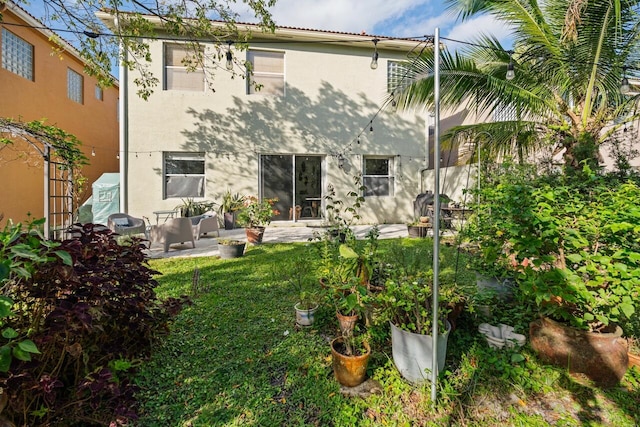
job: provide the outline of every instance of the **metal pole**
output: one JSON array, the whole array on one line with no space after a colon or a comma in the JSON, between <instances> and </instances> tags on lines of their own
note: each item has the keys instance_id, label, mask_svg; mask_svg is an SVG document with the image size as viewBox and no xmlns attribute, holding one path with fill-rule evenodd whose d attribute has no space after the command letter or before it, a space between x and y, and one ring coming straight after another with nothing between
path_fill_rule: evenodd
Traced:
<instances>
[{"instance_id":1,"label":"metal pole","mask_svg":"<svg viewBox=\"0 0 640 427\"><path fill-rule=\"evenodd\" d=\"M480 143L480 139L478 139L477 146L476 145L477 153L478 164L477 177L477 185L478 189L477 202L479 208L480 202L480 193L481 185L480 181L481 177L481 164Z\"/></svg>"},{"instance_id":2,"label":"metal pole","mask_svg":"<svg viewBox=\"0 0 640 427\"><path fill-rule=\"evenodd\" d=\"M45 219L44 226L44 235L45 239L49 240L50 236L49 232L50 224L50 209L49 204L50 190L49 185L50 153L50 149L49 145L45 143L43 148L44 150L43 154L44 166L44 215Z\"/></svg>"},{"instance_id":3,"label":"metal pole","mask_svg":"<svg viewBox=\"0 0 640 427\"><path fill-rule=\"evenodd\" d=\"M433 243L434 247L433 254L433 287L432 291L433 295L432 346L431 393L431 399L434 407L436 403L437 391L436 384L438 373L438 316L439 294L439 244L440 240L439 236L440 214L440 166L441 162L440 143L440 43L439 28L436 27L434 41L434 123L434 155L436 164L434 166L434 217L433 229L434 239Z\"/></svg>"}]
</instances>

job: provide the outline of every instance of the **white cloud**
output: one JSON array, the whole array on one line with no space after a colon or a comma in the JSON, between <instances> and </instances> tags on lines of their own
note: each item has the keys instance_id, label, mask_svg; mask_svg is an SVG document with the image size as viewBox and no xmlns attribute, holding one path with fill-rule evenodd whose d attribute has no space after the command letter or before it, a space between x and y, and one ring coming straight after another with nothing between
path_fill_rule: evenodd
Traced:
<instances>
[{"instance_id":1,"label":"white cloud","mask_svg":"<svg viewBox=\"0 0 640 427\"><path fill-rule=\"evenodd\" d=\"M399 19L408 11L426 5L432 4L435 0L322 0L279 0L271 11L277 25L332 31L359 33L364 31L368 34L372 34L375 28L384 28L386 21ZM251 15L245 10L241 15L241 19L251 20ZM398 35L382 33L379 35Z\"/></svg>"},{"instance_id":2,"label":"white cloud","mask_svg":"<svg viewBox=\"0 0 640 427\"><path fill-rule=\"evenodd\" d=\"M467 41L474 40L480 32L493 34L510 48L510 30L503 24L488 16L482 16L470 19L463 23L457 22L455 14L446 10L442 0L277 0L276 5L270 10L277 25L319 30L374 34L383 36L402 37L420 37L434 34L436 28L440 28L440 34L453 39ZM245 3L236 3L236 7L240 14L240 20L246 22L256 21ZM451 49L456 49L460 47L449 43Z\"/></svg>"},{"instance_id":3,"label":"white cloud","mask_svg":"<svg viewBox=\"0 0 640 427\"><path fill-rule=\"evenodd\" d=\"M510 49L512 42L511 36L512 30L508 26L492 17L487 15L483 15L458 24L449 29L446 33L446 37L456 40L467 41L477 41L479 34L482 33L495 36L503 45L504 49ZM452 50L460 49L459 45L453 42L446 42Z\"/></svg>"}]
</instances>

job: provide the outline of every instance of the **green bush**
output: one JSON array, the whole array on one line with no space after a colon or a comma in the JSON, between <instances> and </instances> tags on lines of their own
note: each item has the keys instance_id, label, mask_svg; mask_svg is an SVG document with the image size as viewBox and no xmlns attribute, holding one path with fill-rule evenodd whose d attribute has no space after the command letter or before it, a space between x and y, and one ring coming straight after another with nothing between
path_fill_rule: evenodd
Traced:
<instances>
[{"instance_id":1,"label":"green bush","mask_svg":"<svg viewBox=\"0 0 640 427\"><path fill-rule=\"evenodd\" d=\"M14 301L11 316L4 316L4 328L14 333L2 335L12 342L21 339L13 348L13 359L8 361L0 376L0 386L9 398L2 416L18 425L105 425L111 423L123 423L136 418L134 395L136 388L129 380L130 374L139 359L149 355L152 342L164 330L167 318L179 309L181 301L169 298L162 306L156 299L154 288L158 283L152 278L156 272L147 267L142 243L135 239L127 246L118 245L111 231L89 224L73 229L74 237L61 242L44 240L34 229L22 233L18 227L9 226L0 233L0 263L2 267L3 302Z\"/></svg>"},{"instance_id":2,"label":"green bush","mask_svg":"<svg viewBox=\"0 0 640 427\"><path fill-rule=\"evenodd\" d=\"M482 262L496 263L516 274L524 296L534 299L542 314L568 322L579 328L593 330L604 330L615 324L625 325L634 314L640 301L640 242L637 237L640 230L640 209L636 203L640 198L640 187L633 181L623 182L592 174L585 168L583 180L537 178L528 180L515 173L507 173L493 185L481 190L481 202L472 225L465 232L479 244Z\"/></svg>"}]
</instances>

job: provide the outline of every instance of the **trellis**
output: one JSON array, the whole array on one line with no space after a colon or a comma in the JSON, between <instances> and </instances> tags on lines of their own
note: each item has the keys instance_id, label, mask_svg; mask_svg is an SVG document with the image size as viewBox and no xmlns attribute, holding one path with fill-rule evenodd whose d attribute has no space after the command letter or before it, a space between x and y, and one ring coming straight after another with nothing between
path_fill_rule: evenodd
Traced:
<instances>
[{"instance_id":1,"label":"trellis","mask_svg":"<svg viewBox=\"0 0 640 427\"><path fill-rule=\"evenodd\" d=\"M16 140L22 140L37 151L43 157L43 166L44 210L43 215L45 220L43 232L46 239L63 239L73 222L74 202L74 183L73 170L87 159L77 147L80 143L75 137L55 127L47 126L37 121L28 123L16 122L9 119L0 118L0 143L11 143Z\"/></svg>"}]
</instances>

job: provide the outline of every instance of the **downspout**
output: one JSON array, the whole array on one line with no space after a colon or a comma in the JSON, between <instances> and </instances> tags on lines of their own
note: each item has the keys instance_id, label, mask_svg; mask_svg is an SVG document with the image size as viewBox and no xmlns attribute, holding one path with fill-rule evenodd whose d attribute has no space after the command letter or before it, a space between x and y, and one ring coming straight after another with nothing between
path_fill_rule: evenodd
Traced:
<instances>
[{"instance_id":1,"label":"downspout","mask_svg":"<svg viewBox=\"0 0 640 427\"><path fill-rule=\"evenodd\" d=\"M433 116L432 113L427 113L426 127L425 144L425 150L424 167L419 170L420 188L420 194L424 193L424 173L429 170L429 151L431 142L430 139L430 129Z\"/></svg>"},{"instance_id":2,"label":"downspout","mask_svg":"<svg viewBox=\"0 0 640 427\"><path fill-rule=\"evenodd\" d=\"M120 212L128 213L128 148L129 144L128 137L128 71L125 62L127 58L127 51L122 40L119 45L119 54L120 58L119 71L120 80L119 91L119 113L120 117L119 124L119 158L120 192ZM115 27L119 26L117 16L114 20Z\"/></svg>"}]
</instances>

